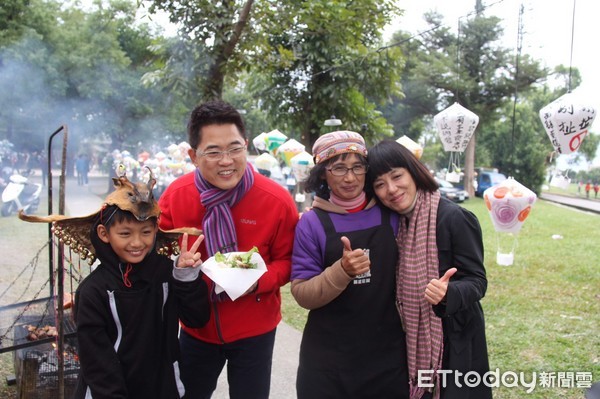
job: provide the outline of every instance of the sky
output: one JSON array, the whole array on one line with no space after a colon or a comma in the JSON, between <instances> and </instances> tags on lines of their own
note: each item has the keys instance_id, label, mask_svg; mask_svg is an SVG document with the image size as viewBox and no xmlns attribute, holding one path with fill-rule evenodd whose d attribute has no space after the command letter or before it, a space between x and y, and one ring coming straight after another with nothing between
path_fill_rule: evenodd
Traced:
<instances>
[{"instance_id":1,"label":"sky","mask_svg":"<svg viewBox=\"0 0 600 399\"><path fill-rule=\"evenodd\" d=\"M518 34L519 11L522 3L524 8L522 54L528 54L541 61L544 66L551 68L561 64L578 68L582 79L581 85L573 91L583 103L593 107L597 116L600 111L600 76L598 63L600 59L597 52L597 26L600 13L600 1L596 0L484 0L485 16L496 16L502 19L502 25L504 29L504 47L516 49ZM465 21L474 9L476 0L399 0L398 5L405 10L403 15L387 28L388 33L400 29L415 33L425 30L427 26L422 17L426 11L436 11L444 16L444 22L449 28L458 30L458 20ZM600 133L600 118L596 117L592 130ZM567 155L561 155L558 163L559 167L566 167ZM600 157L598 153L593 166L600 166Z\"/></svg>"}]
</instances>

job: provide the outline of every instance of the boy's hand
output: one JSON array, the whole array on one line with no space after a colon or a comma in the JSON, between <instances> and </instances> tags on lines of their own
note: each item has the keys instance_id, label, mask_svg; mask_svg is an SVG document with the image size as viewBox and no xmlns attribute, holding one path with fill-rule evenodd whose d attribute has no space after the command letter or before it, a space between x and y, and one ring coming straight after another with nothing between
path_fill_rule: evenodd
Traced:
<instances>
[{"instance_id":1,"label":"boy's hand","mask_svg":"<svg viewBox=\"0 0 600 399\"><path fill-rule=\"evenodd\" d=\"M184 233L182 238L181 253L178 259L177 263L177 267L180 268L194 267L198 266L202 264L200 252L196 252L200 244L204 240L204 235L200 235L197 239L192 246L189 251L187 250L188 242L188 234Z\"/></svg>"}]
</instances>

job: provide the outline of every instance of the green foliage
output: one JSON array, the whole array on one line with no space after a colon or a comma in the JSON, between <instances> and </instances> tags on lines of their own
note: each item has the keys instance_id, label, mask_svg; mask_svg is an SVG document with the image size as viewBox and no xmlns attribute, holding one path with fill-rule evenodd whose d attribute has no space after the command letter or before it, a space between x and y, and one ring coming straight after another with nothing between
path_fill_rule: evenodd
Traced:
<instances>
[{"instance_id":1,"label":"green foliage","mask_svg":"<svg viewBox=\"0 0 600 399\"><path fill-rule=\"evenodd\" d=\"M36 32L42 36L44 36L53 29L54 22L52 16L60 7L60 2L49 0L3 0L0 9L0 48L6 47L19 41L23 36L29 32Z\"/></svg>"},{"instance_id":2,"label":"green foliage","mask_svg":"<svg viewBox=\"0 0 600 399\"><path fill-rule=\"evenodd\" d=\"M0 97L0 134L21 148L38 149L43 146L46 134L65 122L70 128L70 146L74 152L88 147L90 139L99 138L115 147L137 148L137 142L185 140L185 120L190 109L205 97L221 96L247 112L245 116L251 136L276 128L309 146L321 134L332 129L322 125L332 114L343 121L341 128L363 132L369 145L385 137L406 135L425 144L424 162L432 169L447 167L448 154L442 150L431 127L432 116L456 100L479 115L481 120L476 133L477 165L504 167L527 180L528 185L539 186L542 143L552 150L537 119L537 110L581 82L578 71L559 66L550 75L526 54L520 57L517 74L514 53L497 45L502 33L497 18L480 14L461 21L460 36L442 23L442 16L432 12L425 16L432 29L414 38L399 30L385 47L381 42L381 30L399 10L393 1L309 1L230 0L216 3L205 0L154 0L148 11L165 10L181 28L179 37L166 39L152 34L147 26L135 23L136 3L131 0L96 1L85 11L74 6L63 7L54 0L7 0L0 11L0 36L0 90L11 95ZM589 161L594 157L600 137L589 135L578 153ZM512 130L512 96L517 92L519 101L519 120ZM518 156L506 149L518 144L525 151ZM539 141L529 149L531 138Z\"/></svg>"},{"instance_id":3,"label":"green foliage","mask_svg":"<svg viewBox=\"0 0 600 399\"><path fill-rule=\"evenodd\" d=\"M518 62L513 52L498 45L503 34L498 17L485 17L480 2L476 2L475 15L469 19L461 20L458 34L444 25L441 14L427 13L425 19L431 28L417 37L410 37L407 33L397 32L392 40L400 46L406 58L406 66L402 75L402 86L406 97L394 99L393 103L384 109L384 116L393 123L396 137L405 134L417 142L427 129L423 129L433 116L456 101L479 116L479 124L470 144L475 148L474 152L466 150L464 160L465 173L472 173L474 166L493 166L506 169L519 180L539 191L544 175L545 155L540 139L535 143L530 143L531 136L543 131L537 115L537 109L530 104L519 108L519 119L514 132L510 123L512 111L512 100L516 92L520 97L531 92L547 75L547 71L540 66L539 62L526 55L519 56ZM448 158L429 144L424 151L424 163L440 166L439 157ZM433 154L427 153L431 149L437 150Z\"/></svg>"},{"instance_id":4,"label":"green foliage","mask_svg":"<svg viewBox=\"0 0 600 399\"><path fill-rule=\"evenodd\" d=\"M1 49L0 89L13 95L0 98L0 132L20 149L39 149L45 146L45 136L62 124L67 124L70 132L69 147L72 152L89 151L90 141L109 139L113 146L121 148L127 141L134 142L165 136L165 131L170 131L168 118L158 115L170 113L170 108L164 107L165 98L158 89L142 86L140 78L152 66L153 54L149 49L155 41L146 26L134 26L136 6L129 1L113 1L107 4L96 3L88 12L72 6L61 9L58 3L32 1L22 21L44 21L38 25L14 31L14 35L21 35L12 44ZM181 122L178 116L177 125L180 129Z\"/></svg>"},{"instance_id":5,"label":"green foliage","mask_svg":"<svg viewBox=\"0 0 600 399\"><path fill-rule=\"evenodd\" d=\"M600 134L593 134L592 132L588 132L583 141L577 152L580 155L588 162L591 163L594 159L596 155L598 147L600 144Z\"/></svg>"},{"instance_id":6,"label":"green foliage","mask_svg":"<svg viewBox=\"0 0 600 399\"><path fill-rule=\"evenodd\" d=\"M190 51L194 77L192 87L182 87L184 96L196 95L198 101L216 97L221 99L226 78L235 79L241 70L247 56L252 52L257 40L257 32L265 32L264 28L275 19L266 19L268 11L272 14L275 10L270 6L270 2L265 2L264 6L254 6L254 0L213 2L208 0L153 0L150 6L150 12L162 10L168 13L172 22L180 24L180 36ZM175 65L168 58L164 68L168 70ZM167 71L166 76L177 79L178 74L173 75L172 71ZM171 85L171 81L167 79L166 84ZM252 26L253 30L246 27Z\"/></svg>"},{"instance_id":7,"label":"green foliage","mask_svg":"<svg viewBox=\"0 0 600 399\"><path fill-rule=\"evenodd\" d=\"M374 50L380 46L380 31L397 10L391 1L363 0L349 3L344 1L302 2L292 2L277 14L278 24L270 27L268 39L256 52L261 61L253 66L254 76L249 88L256 96L261 98L265 108L275 119L273 124L293 126L305 145L310 146L320 134L330 130L323 126L323 121L334 115L343 121L343 128L363 132L372 141L391 135L391 129L376 107L391 95L399 93L398 74L401 69L401 61L398 49L393 48L378 52Z\"/></svg>"}]
</instances>

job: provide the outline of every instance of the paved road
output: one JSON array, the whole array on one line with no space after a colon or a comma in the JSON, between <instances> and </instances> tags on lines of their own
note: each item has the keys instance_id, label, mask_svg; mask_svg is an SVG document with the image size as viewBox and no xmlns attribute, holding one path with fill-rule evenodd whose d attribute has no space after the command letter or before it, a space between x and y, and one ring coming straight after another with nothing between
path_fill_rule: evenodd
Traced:
<instances>
[{"instance_id":1,"label":"paved road","mask_svg":"<svg viewBox=\"0 0 600 399\"><path fill-rule=\"evenodd\" d=\"M595 213L600 213L600 200L596 200L574 197L560 195L547 193L542 193L540 196L541 199L561 204L567 206L576 208L581 210L588 211Z\"/></svg>"}]
</instances>

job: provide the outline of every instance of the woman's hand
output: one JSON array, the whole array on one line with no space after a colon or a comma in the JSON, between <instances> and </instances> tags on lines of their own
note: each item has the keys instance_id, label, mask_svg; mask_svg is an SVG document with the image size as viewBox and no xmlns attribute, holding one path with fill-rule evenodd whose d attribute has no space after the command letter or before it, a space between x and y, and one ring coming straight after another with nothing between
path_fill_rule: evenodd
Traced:
<instances>
[{"instance_id":1,"label":"woman's hand","mask_svg":"<svg viewBox=\"0 0 600 399\"><path fill-rule=\"evenodd\" d=\"M432 305L436 305L440 303L445 297L447 292L448 284L451 277L457 272L457 268L451 268L439 279L432 279L427 286L425 292L425 299Z\"/></svg>"},{"instance_id":2,"label":"woman's hand","mask_svg":"<svg viewBox=\"0 0 600 399\"><path fill-rule=\"evenodd\" d=\"M370 270L370 260L368 254L362 249L352 249L350 241L346 236L340 237L344 247L342 257L340 261L343 269L349 276L354 277L365 273Z\"/></svg>"},{"instance_id":3,"label":"woman's hand","mask_svg":"<svg viewBox=\"0 0 600 399\"><path fill-rule=\"evenodd\" d=\"M183 235L180 255L177 261L177 267L179 268L196 267L202 264L200 252L197 252L198 248L200 244L204 239L204 235L200 235L197 239L192 246L189 251L187 250L188 242L188 234L184 233Z\"/></svg>"}]
</instances>

